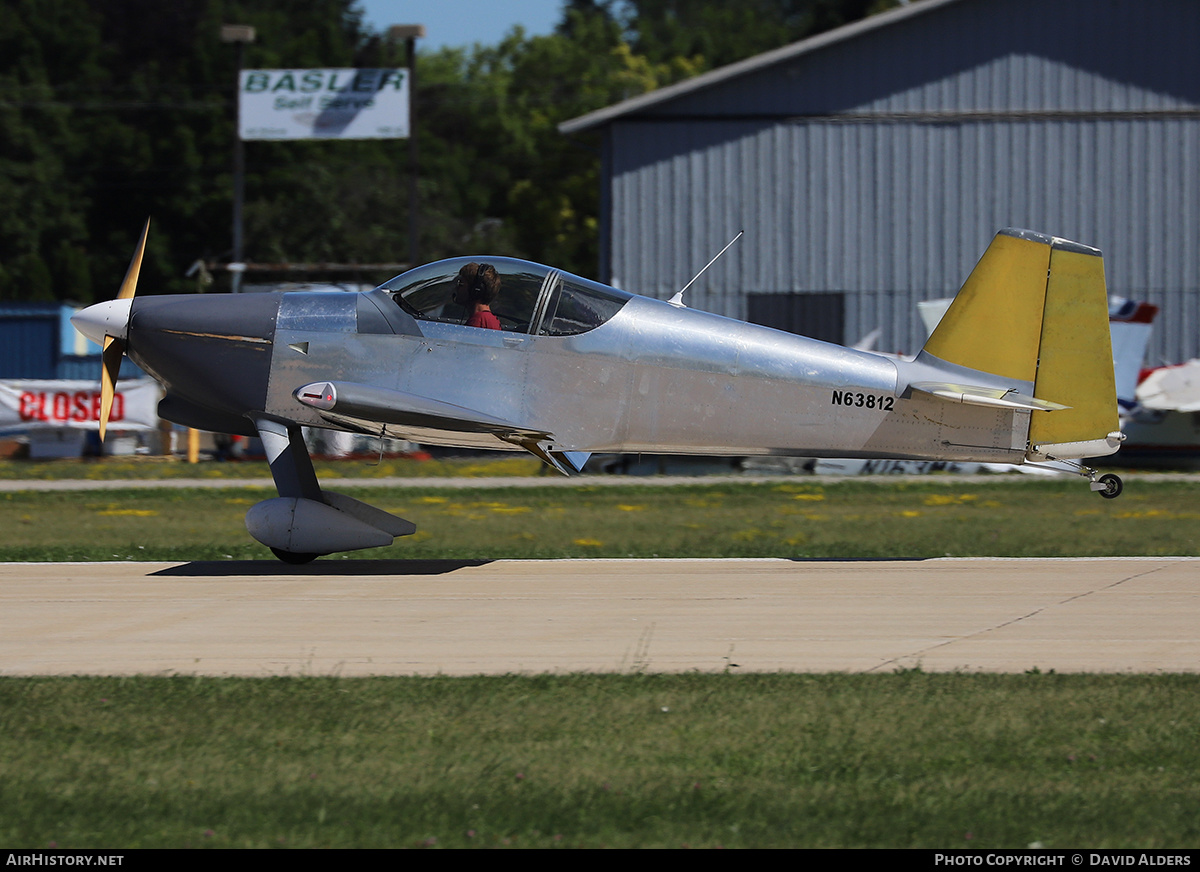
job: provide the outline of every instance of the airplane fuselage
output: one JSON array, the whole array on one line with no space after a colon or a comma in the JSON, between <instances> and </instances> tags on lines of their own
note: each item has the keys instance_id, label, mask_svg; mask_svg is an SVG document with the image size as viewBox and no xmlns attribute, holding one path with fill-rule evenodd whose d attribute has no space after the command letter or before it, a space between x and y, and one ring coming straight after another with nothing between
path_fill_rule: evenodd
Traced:
<instances>
[{"instance_id":1,"label":"airplane fuselage","mask_svg":"<svg viewBox=\"0 0 1200 872\"><path fill-rule=\"evenodd\" d=\"M1028 412L998 410L981 422L979 411L906 392L916 365L641 297L632 297L611 320L578 335L552 336L492 330L411 318L382 294L307 293L146 299L134 301L129 356L168 387L164 416L196 427L210 411L213 429L251 428L247 415L262 413L310 426L353 430L438 445L515 449L491 433L361 421L305 406L293 395L299 386L318 381L353 382L438 400L550 433L561 448L572 451L750 455L789 454L953 459L961 456L1018 462L1024 454Z\"/></svg>"}]
</instances>

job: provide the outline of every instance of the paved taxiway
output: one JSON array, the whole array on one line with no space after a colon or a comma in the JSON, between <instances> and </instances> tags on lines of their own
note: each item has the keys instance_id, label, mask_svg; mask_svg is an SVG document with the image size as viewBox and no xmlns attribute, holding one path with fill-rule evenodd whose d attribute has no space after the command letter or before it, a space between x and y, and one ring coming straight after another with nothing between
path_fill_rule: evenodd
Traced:
<instances>
[{"instance_id":1,"label":"paved taxiway","mask_svg":"<svg viewBox=\"0 0 1200 872\"><path fill-rule=\"evenodd\" d=\"M886 671L919 665L926 670L1200 671L1200 558L1095 558L1091 559L959 559L876 561L698 560L486 561L327 560L296 569L272 562L57 564L0 564L0 675L77 674L348 675L603 671Z\"/></svg>"}]
</instances>

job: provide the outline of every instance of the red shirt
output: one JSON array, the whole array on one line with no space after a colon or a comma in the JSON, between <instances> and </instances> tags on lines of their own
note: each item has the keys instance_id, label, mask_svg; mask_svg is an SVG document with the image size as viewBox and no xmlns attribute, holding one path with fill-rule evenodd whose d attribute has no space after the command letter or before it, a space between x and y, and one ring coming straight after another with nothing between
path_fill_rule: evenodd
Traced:
<instances>
[{"instance_id":1,"label":"red shirt","mask_svg":"<svg viewBox=\"0 0 1200 872\"><path fill-rule=\"evenodd\" d=\"M497 317L490 310L482 310L473 314L466 324L468 326L490 329L501 330L501 325Z\"/></svg>"}]
</instances>

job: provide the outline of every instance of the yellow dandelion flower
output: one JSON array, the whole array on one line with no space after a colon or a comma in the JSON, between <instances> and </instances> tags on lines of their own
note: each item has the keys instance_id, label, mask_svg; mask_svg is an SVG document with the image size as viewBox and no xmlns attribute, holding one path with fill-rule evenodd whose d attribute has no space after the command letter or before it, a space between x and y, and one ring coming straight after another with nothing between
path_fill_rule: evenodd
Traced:
<instances>
[{"instance_id":1,"label":"yellow dandelion flower","mask_svg":"<svg viewBox=\"0 0 1200 872\"><path fill-rule=\"evenodd\" d=\"M951 495L939 494L932 494L924 498L924 504L927 506L940 506L953 505L959 502L957 498Z\"/></svg>"}]
</instances>

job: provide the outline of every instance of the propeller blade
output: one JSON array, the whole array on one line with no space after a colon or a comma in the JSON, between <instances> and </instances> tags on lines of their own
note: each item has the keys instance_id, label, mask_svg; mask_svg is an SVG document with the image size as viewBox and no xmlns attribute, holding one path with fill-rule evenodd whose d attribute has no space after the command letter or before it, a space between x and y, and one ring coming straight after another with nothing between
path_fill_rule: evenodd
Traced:
<instances>
[{"instance_id":1,"label":"propeller blade","mask_svg":"<svg viewBox=\"0 0 1200 872\"><path fill-rule=\"evenodd\" d=\"M120 364L126 348L124 339L105 333L102 348L101 403L99 422L99 437L103 443L115 396L115 385L119 376ZM133 256L115 300L131 299L135 296L137 284L146 244L150 222L148 217ZM121 332L123 337L127 329L127 325Z\"/></svg>"},{"instance_id":2,"label":"propeller blade","mask_svg":"<svg viewBox=\"0 0 1200 872\"><path fill-rule=\"evenodd\" d=\"M99 423L99 436L102 443L104 440L107 426L114 400L115 392L115 384L119 375L120 364L125 350L124 342L116 337L106 336L102 350L101 405Z\"/></svg>"},{"instance_id":3,"label":"propeller blade","mask_svg":"<svg viewBox=\"0 0 1200 872\"><path fill-rule=\"evenodd\" d=\"M137 283L150 225L149 217L144 226L139 242L117 296L117 300L131 298L135 295Z\"/></svg>"}]
</instances>

